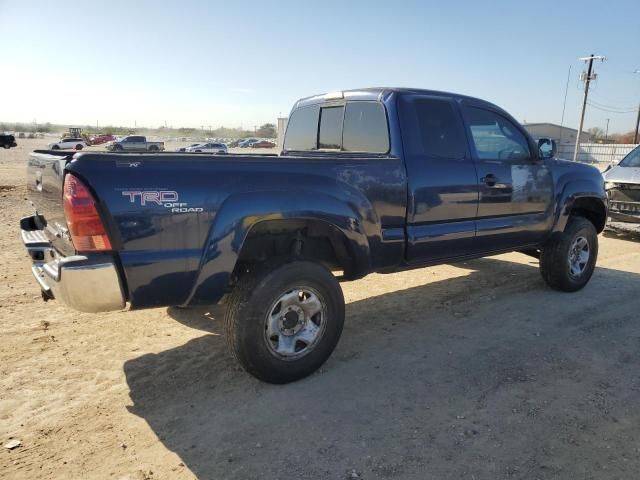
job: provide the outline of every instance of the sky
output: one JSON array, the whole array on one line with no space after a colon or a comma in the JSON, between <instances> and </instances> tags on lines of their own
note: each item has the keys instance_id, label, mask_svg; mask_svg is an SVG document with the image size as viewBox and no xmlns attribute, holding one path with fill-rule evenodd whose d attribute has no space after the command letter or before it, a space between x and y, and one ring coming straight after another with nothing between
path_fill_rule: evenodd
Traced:
<instances>
[{"instance_id":1,"label":"sky","mask_svg":"<svg viewBox=\"0 0 640 480\"><path fill-rule=\"evenodd\" d=\"M241 127L249 129L287 115L296 99L319 93L372 86L402 86L449 91L479 97L502 106L521 122L549 122L578 127L583 88L578 76L585 66L578 58L594 54L607 56L607 61L594 65L599 78L593 83L584 126L605 128L609 117L609 132L625 132L634 128L640 93L640 55L640 0L580 1L401 1L318 0L312 1L131 1L87 2L0 0L0 45L3 51L0 71L0 121L135 126ZM562 117L567 82L566 111Z\"/></svg>"}]
</instances>

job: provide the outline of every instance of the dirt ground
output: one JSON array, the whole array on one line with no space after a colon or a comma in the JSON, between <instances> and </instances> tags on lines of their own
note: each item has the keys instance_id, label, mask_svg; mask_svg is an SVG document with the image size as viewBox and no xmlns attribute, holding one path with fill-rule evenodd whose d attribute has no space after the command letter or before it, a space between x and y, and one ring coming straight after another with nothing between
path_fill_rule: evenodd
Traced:
<instances>
[{"instance_id":1,"label":"dirt ground","mask_svg":"<svg viewBox=\"0 0 640 480\"><path fill-rule=\"evenodd\" d=\"M180 311L172 308L96 315L73 312L56 302L42 303L19 237L18 219L28 213L24 172L28 152L44 141L21 140L18 149L0 150L0 262L0 442L18 439L22 445L12 450L0 447L0 479L389 479L637 479L640 461L640 234L608 232L601 237L599 265L590 284L581 293L565 294L550 290L542 282L535 259L516 253L467 262L343 283L347 306L347 323L337 350L317 375L282 387L262 383L235 368L225 350L219 308Z\"/></svg>"}]
</instances>

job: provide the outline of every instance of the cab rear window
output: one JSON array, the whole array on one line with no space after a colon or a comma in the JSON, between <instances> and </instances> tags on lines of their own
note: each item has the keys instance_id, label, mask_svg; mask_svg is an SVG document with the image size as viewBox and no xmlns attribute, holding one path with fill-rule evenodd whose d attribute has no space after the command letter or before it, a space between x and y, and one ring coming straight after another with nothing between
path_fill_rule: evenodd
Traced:
<instances>
[{"instance_id":1,"label":"cab rear window","mask_svg":"<svg viewBox=\"0 0 640 480\"><path fill-rule=\"evenodd\" d=\"M333 150L348 152L361 153L383 154L389 152L389 138L387 122L384 106L377 102L367 101L348 102L344 105L322 107L317 105L298 109L292 112L288 124L284 146L284 151L300 151Z\"/></svg>"},{"instance_id":2,"label":"cab rear window","mask_svg":"<svg viewBox=\"0 0 640 480\"><path fill-rule=\"evenodd\" d=\"M308 106L293 111L288 122L287 127L284 146L284 150L295 151L309 151L317 149L317 139L319 110L319 106Z\"/></svg>"},{"instance_id":3,"label":"cab rear window","mask_svg":"<svg viewBox=\"0 0 640 480\"><path fill-rule=\"evenodd\" d=\"M374 102L352 102L347 104L345 112L343 136L343 150L351 152L384 153L388 152L389 148L389 140L386 116L384 108L380 103Z\"/></svg>"}]
</instances>

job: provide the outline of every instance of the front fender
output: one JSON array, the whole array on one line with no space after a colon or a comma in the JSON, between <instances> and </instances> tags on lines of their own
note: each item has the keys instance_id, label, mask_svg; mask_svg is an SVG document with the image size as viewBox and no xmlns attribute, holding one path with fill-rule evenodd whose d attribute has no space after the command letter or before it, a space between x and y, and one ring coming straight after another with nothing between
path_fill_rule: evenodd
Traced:
<instances>
[{"instance_id":1,"label":"front fender","mask_svg":"<svg viewBox=\"0 0 640 480\"><path fill-rule=\"evenodd\" d=\"M572 209L577 200L583 198L593 198L601 201L605 209L605 219L608 201L603 181L593 178L587 178L585 179L576 179L566 182L556 200L555 217L553 229L553 233L564 231Z\"/></svg>"},{"instance_id":2,"label":"front fender","mask_svg":"<svg viewBox=\"0 0 640 480\"><path fill-rule=\"evenodd\" d=\"M218 211L206 241L196 280L185 305L216 303L224 295L245 240L251 228L258 223L263 221L283 219L310 219L323 221L333 226L342 232L348 240L355 264L359 270L366 271L370 269L370 251L369 238L373 236L381 236L380 225L371 208L364 211L349 203L324 193L304 191L273 192L257 191L232 195L224 201Z\"/></svg>"}]
</instances>

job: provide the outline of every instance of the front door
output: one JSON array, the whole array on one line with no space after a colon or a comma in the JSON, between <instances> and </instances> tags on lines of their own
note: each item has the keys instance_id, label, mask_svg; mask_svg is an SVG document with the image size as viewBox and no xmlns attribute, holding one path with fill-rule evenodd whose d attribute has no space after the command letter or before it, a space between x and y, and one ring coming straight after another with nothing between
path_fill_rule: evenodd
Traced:
<instances>
[{"instance_id":1,"label":"front door","mask_svg":"<svg viewBox=\"0 0 640 480\"><path fill-rule=\"evenodd\" d=\"M417 94L402 96L399 101L399 110L408 183L407 227L407 240L406 259L409 264L424 264L467 255L472 253L478 198L478 190L476 170L469 151L459 107L451 98Z\"/></svg>"},{"instance_id":2,"label":"front door","mask_svg":"<svg viewBox=\"0 0 640 480\"><path fill-rule=\"evenodd\" d=\"M472 140L472 153L476 167L479 191L477 229L474 248L479 252L488 252L521 247L542 241L549 229L553 217L551 213L553 206L553 180L549 169L543 160L538 158L537 153L519 126L500 111L490 109L490 107L466 105L463 109L469 135Z\"/></svg>"}]
</instances>

